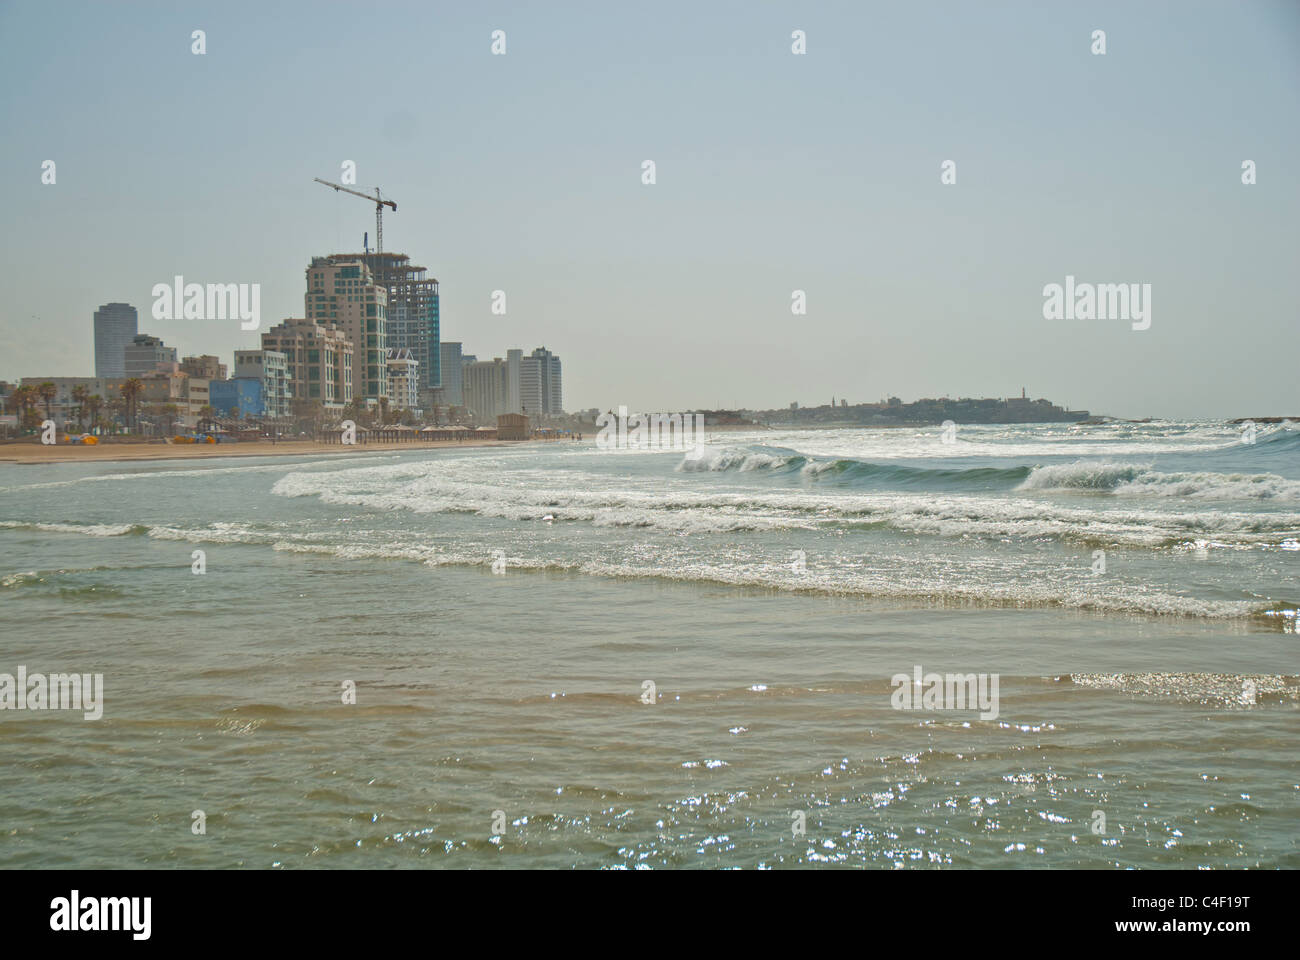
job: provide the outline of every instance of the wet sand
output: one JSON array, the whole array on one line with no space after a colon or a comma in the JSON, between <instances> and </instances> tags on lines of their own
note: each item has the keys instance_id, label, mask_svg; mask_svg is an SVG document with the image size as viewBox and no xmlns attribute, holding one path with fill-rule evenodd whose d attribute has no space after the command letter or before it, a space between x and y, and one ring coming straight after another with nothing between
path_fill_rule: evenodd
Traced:
<instances>
[{"instance_id":1,"label":"wet sand","mask_svg":"<svg viewBox=\"0 0 1300 960\"><path fill-rule=\"evenodd\" d=\"M354 445L329 444L313 441L295 441L200 444L124 443L101 443L96 445L19 443L0 445L0 461L24 464L218 458L252 456L339 455L344 456L381 451L409 451L450 447L515 446L522 442L540 442L544 441L455 440L375 443L361 443Z\"/></svg>"}]
</instances>

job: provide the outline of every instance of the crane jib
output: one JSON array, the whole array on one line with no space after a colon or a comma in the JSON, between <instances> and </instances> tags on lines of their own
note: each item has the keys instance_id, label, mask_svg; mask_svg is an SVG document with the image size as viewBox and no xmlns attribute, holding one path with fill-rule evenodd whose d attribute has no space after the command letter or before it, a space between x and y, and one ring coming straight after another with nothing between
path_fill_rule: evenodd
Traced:
<instances>
[{"instance_id":1,"label":"crane jib","mask_svg":"<svg viewBox=\"0 0 1300 960\"><path fill-rule=\"evenodd\" d=\"M366 194L348 187L318 178L314 178L315 182L331 187L337 192L342 191L371 201L376 204L376 253L382 253L382 221L383 207L388 206L394 213L397 208L396 202L382 198L379 187L375 188L374 195Z\"/></svg>"}]
</instances>

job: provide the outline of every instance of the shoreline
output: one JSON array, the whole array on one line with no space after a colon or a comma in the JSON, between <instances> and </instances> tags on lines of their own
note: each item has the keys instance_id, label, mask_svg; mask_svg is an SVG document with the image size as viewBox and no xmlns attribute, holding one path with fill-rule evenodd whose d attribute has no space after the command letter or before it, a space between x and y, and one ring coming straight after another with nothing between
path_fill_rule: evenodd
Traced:
<instances>
[{"instance_id":1,"label":"shoreline","mask_svg":"<svg viewBox=\"0 0 1300 960\"><path fill-rule=\"evenodd\" d=\"M0 446L0 462L33 465L49 463L182 460L235 457L320 455L351 456L372 452L390 452L453 448L516 446L527 443L550 443L563 441L453 440L362 443L354 445L297 440L293 441L202 444L106 443L89 446L70 444L47 445L18 443Z\"/></svg>"}]
</instances>

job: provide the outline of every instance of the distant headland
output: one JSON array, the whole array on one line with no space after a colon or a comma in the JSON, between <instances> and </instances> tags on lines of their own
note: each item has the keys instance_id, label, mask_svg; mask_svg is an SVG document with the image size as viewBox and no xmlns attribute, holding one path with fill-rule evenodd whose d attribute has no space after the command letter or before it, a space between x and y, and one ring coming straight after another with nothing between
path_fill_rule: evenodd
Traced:
<instances>
[{"instance_id":1,"label":"distant headland","mask_svg":"<svg viewBox=\"0 0 1300 960\"><path fill-rule=\"evenodd\" d=\"M810 407L791 403L790 408L751 412L751 418L770 424L814 425L830 423L871 426L916 426L942 424L945 420L960 424L987 423L1073 423L1089 420L1092 414L1086 410L1071 410L1044 399L1031 399L1023 394L1018 398L926 398L906 403L894 396L878 403L849 404L846 400Z\"/></svg>"}]
</instances>

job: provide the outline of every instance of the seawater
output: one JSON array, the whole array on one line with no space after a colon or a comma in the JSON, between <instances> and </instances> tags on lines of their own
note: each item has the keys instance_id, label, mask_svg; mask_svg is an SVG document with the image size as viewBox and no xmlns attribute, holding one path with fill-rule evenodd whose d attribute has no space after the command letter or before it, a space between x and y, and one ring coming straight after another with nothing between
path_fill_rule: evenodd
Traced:
<instances>
[{"instance_id":1,"label":"seawater","mask_svg":"<svg viewBox=\"0 0 1300 960\"><path fill-rule=\"evenodd\" d=\"M1261 428L1253 445L1224 423L963 426L949 445L937 429L786 431L716 434L700 452L607 451L571 443L314 457L0 466L0 671L103 673L104 717L90 722L77 712L0 710L0 865L7 867L954 867L1300 867L1296 608L1300 605L1300 435L1292 424ZM904 711L891 708L892 676L923 670L1000 676L997 718L969 710ZM206 573L192 573L193 550L205 551Z\"/></svg>"}]
</instances>

